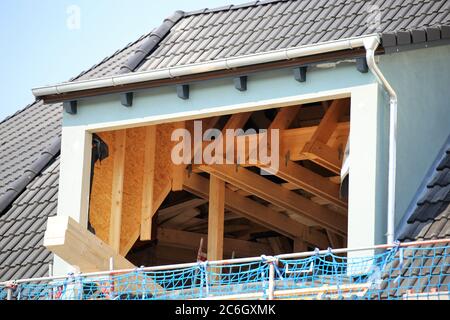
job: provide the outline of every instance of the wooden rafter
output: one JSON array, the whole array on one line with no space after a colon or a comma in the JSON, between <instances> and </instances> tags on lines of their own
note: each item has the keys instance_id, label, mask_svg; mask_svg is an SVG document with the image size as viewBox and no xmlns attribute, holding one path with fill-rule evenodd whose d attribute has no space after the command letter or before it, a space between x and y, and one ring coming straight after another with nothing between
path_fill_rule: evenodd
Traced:
<instances>
[{"instance_id":1,"label":"wooden rafter","mask_svg":"<svg viewBox=\"0 0 450 320\"><path fill-rule=\"evenodd\" d=\"M290 125L295 119L300 110L301 106L291 106L289 107L285 107L280 109L274 119L271 123L268 129L270 130L274 129L283 130L288 129Z\"/></svg>"},{"instance_id":2,"label":"wooden rafter","mask_svg":"<svg viewBox=\"0 0 450 320\"><path fill-rule=\"evenodd\" d=\"M261 225L293 239L297 238L301 238L310 243L319 247L324 248L328 246L328 239L325 235L298 222L293 220L287 216L279 213L268 207L260 203L240 195L227 188L225 190L225 208ZM186 176L184 182L184 189L196 195L205 199L209 199L209 183L208 179L194 173L189 176Z\"/></svg>"},{"instance_id":3,"label":"wooden rafter","mask_svg":"<svg viewBox=\"0 0 450 320\"><path fill-rule=\"evenodd\" d=\"M233 165L200 165L199 168L204 171L253 194L267 201L292 212L309 220L316 224L341 234L345 235L347 231L347 221L346 217L319 205L277 184L272 182L265 178L244 168L237 167Z\"/></svg>"},{"instance_id":4,"label":"wooden rafter","mask_svg":"<svg viewBox=\"0 0 450 320\"><path fill-rule=\"evenodd\" d=\"M121 229L122 211L123 189L124 182L125 166L126 131L127 130L119 130L115 132L114 148L115 150L114 154L113 175L112 187L111 208L109 235L109 243L116 253L120 251L120 239Z\"/></svg>"},{"instance_id":5,"label":"wooden rafter","mask_svg":"<svg viewBox=\"0 0 450 320\"><path fill-rule=\"evenodd\" d=\"M298 128L283 130L280 133L280 152L283 160L285 155L289 154L289 159L293 161L306 160L310 158L303 152L304 147L311 138L318 126L312 126L310 127ZM335 145L344 140L346 141L349 133L349 122L343 122L338 124L329 141L329 145ZM253 140L255 141L259 141L259 134L251 134L247 135L237 136L235 139L235 145L244 145L249 154L255 150L249 150L249 141ZM211 142L203 142L203 150L207 145ZM253 166L254 164L243 163L242 166ZM237 150L235 150L235 158L236 156Z\"/></svg>"},{"instance_id":6,"label":"wooden rafter","mask_svg":"<svg viewBox=\"0 0 450 320\"><path fill-rule=\"evenodd\" d=\"M278 170L275 174L282 179L293 185L299 189L302 189L317 196L326 200L326 201L346 210L348 204L339 197L339 186L332 182L328 179L292 161L281 161Z\"/></svg>"},{"instance_id":7,"label":"wooden rafter","mask_svg":"<svg viewBox=\"0 0 450 320\"><path fill-rule=\"evenodd\" d=\"M311 160L337 174L340 173L342 162L342 156L339 150L333 148L328 145L327 144L333 133L337 128L339 119L341 118L345 110L345 106L348 105L348 99L339 99L333 101L326 112L318 127L309 141L305 145L302 152Z\"/></svg>"}]
</instances>

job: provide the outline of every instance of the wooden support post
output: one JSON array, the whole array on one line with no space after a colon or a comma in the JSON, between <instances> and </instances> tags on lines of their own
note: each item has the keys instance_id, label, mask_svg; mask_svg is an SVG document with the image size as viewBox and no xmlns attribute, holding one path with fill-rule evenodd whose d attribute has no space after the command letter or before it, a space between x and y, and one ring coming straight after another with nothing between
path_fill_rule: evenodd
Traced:
<instances>
[{"instance_id":1,"label":"wooden support post","mask_svg":"<svg viewBox=\"0 0 450 320\"><path fill-rule=\"evenodd\" d=\"M184 176L184 172L186 165L182 163L183 164L173 164L172 181L172 191L181 191L182 189ZM176 128L174 129L185 129L186 127L185 122L183 121L176 124ZM183 141L186 141L187 137L185 137L187 136L183 137Z\"/></svg>"},{"instance_id":2,"label":"wooden support post","mask_svg":"<svg viewBox=\"0 0 450 320\"><path fill-rule=\"evenodd\" d=\"M115 132L114 148L115 148L114 156L113 175L112 186L111 209L109 235L109 243L117 254L120 249L120 237L121 229L122 207L123 191L124 177L125 159L126 137L126 129L123 130L119 130Z\"/></svg>"},{"instance_id":3,"label":"wooden support post","mask_svg":"<svg viewBox=\"0 0 450 320\"><path fill-rule=\"evenodd\" d=\"M154 184L156 149L156 126L148 126L146 129L145 137L143 177L143 181L141 213L140 240L151 240L151 224L154 211L153 204Z\"/></svg>"},{"instance_id":4,"label":"wooden support post","mask_svg":"<svg viewBox=\"0 0 450 320\"><path fill-rule=\"evenodd\" d=\"M223 257L223 249L224 227L224 214L225 192L225 182L213 176L210 179L209 205L208 222L208 260L221 260Z\"/></svg>"}]
</instances>

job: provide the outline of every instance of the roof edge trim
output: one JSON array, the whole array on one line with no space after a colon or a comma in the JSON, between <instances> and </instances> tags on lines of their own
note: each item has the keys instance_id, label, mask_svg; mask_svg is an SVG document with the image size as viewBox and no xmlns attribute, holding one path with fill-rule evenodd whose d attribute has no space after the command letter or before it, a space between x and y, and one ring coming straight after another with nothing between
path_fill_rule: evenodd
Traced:
<instances>
[{"instance_id":1,"label":"roof edge trim","mask_svg":"<svg viewBox=\"0 0 450 320\"><path fill-rule=\"evenodd\" d=\"M248 66L315 55L331 52L364 47L364 41L370 38L375 38L379 43L380 37L377 33L365 36L355 37L284 49L233 57L212 61L185 65L147 71L122 74L110 77L106 77L89 80L66 82L60 84L32 89L33 95L38 98L50 95L57 95L72 92L94 89L112 87L155 80L168 79L184 76L231 69Z\"/></svg>"}]
</instances>

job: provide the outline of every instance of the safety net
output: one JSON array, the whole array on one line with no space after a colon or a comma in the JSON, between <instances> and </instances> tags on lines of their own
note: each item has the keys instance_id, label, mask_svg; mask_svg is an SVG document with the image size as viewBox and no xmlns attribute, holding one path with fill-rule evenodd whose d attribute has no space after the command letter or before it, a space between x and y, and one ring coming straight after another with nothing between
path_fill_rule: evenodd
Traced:
<instances>
[{"instance_id":1,"label":"safety net","mask_svg":"<svg viewBox=\"0 0 450 320\"><path fill-rule=\"evenodd\" d=\"M361 250L326 250L307 253L240 259L145 268L123 271L113 271L91 274L70 274L65 277L53 277L12 281L0 284L0 299L29 300L112 300L201 299L386 299L450 299L450 244L441 242L432 244L396 245L387 249L377 248Z\"/></svg>"}]
</instances>

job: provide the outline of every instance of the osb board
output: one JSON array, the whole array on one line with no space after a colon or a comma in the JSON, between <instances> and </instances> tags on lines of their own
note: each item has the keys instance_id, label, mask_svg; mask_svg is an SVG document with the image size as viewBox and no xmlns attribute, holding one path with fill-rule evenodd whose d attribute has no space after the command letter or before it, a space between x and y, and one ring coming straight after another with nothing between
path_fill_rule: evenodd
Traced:
<instances>
[{"instance_id":1,"label":"osb board","mask_svg":"<svg viewBox=\"0 0 450 320\"><path fill-rule=\"evenodd\" d=\"M136 232L140 225L143 177L144 149L145 127L127 129L123 194L121 240L121 248L126 245ZM108 243L111 203L113 168L115 134L110 131L97 134L105 141L109 147L109 157L102 161L95 164L94 171L94 177L91 196L90 207L90 221L95 230L98 237ZM172 145L176 142L171 142L171 133L176 124L162 124L157 127L156 152L154 198L158 197L164 189L164 185L171 182L172 167L171 156Z\"/></svg>"}]
</instances>

